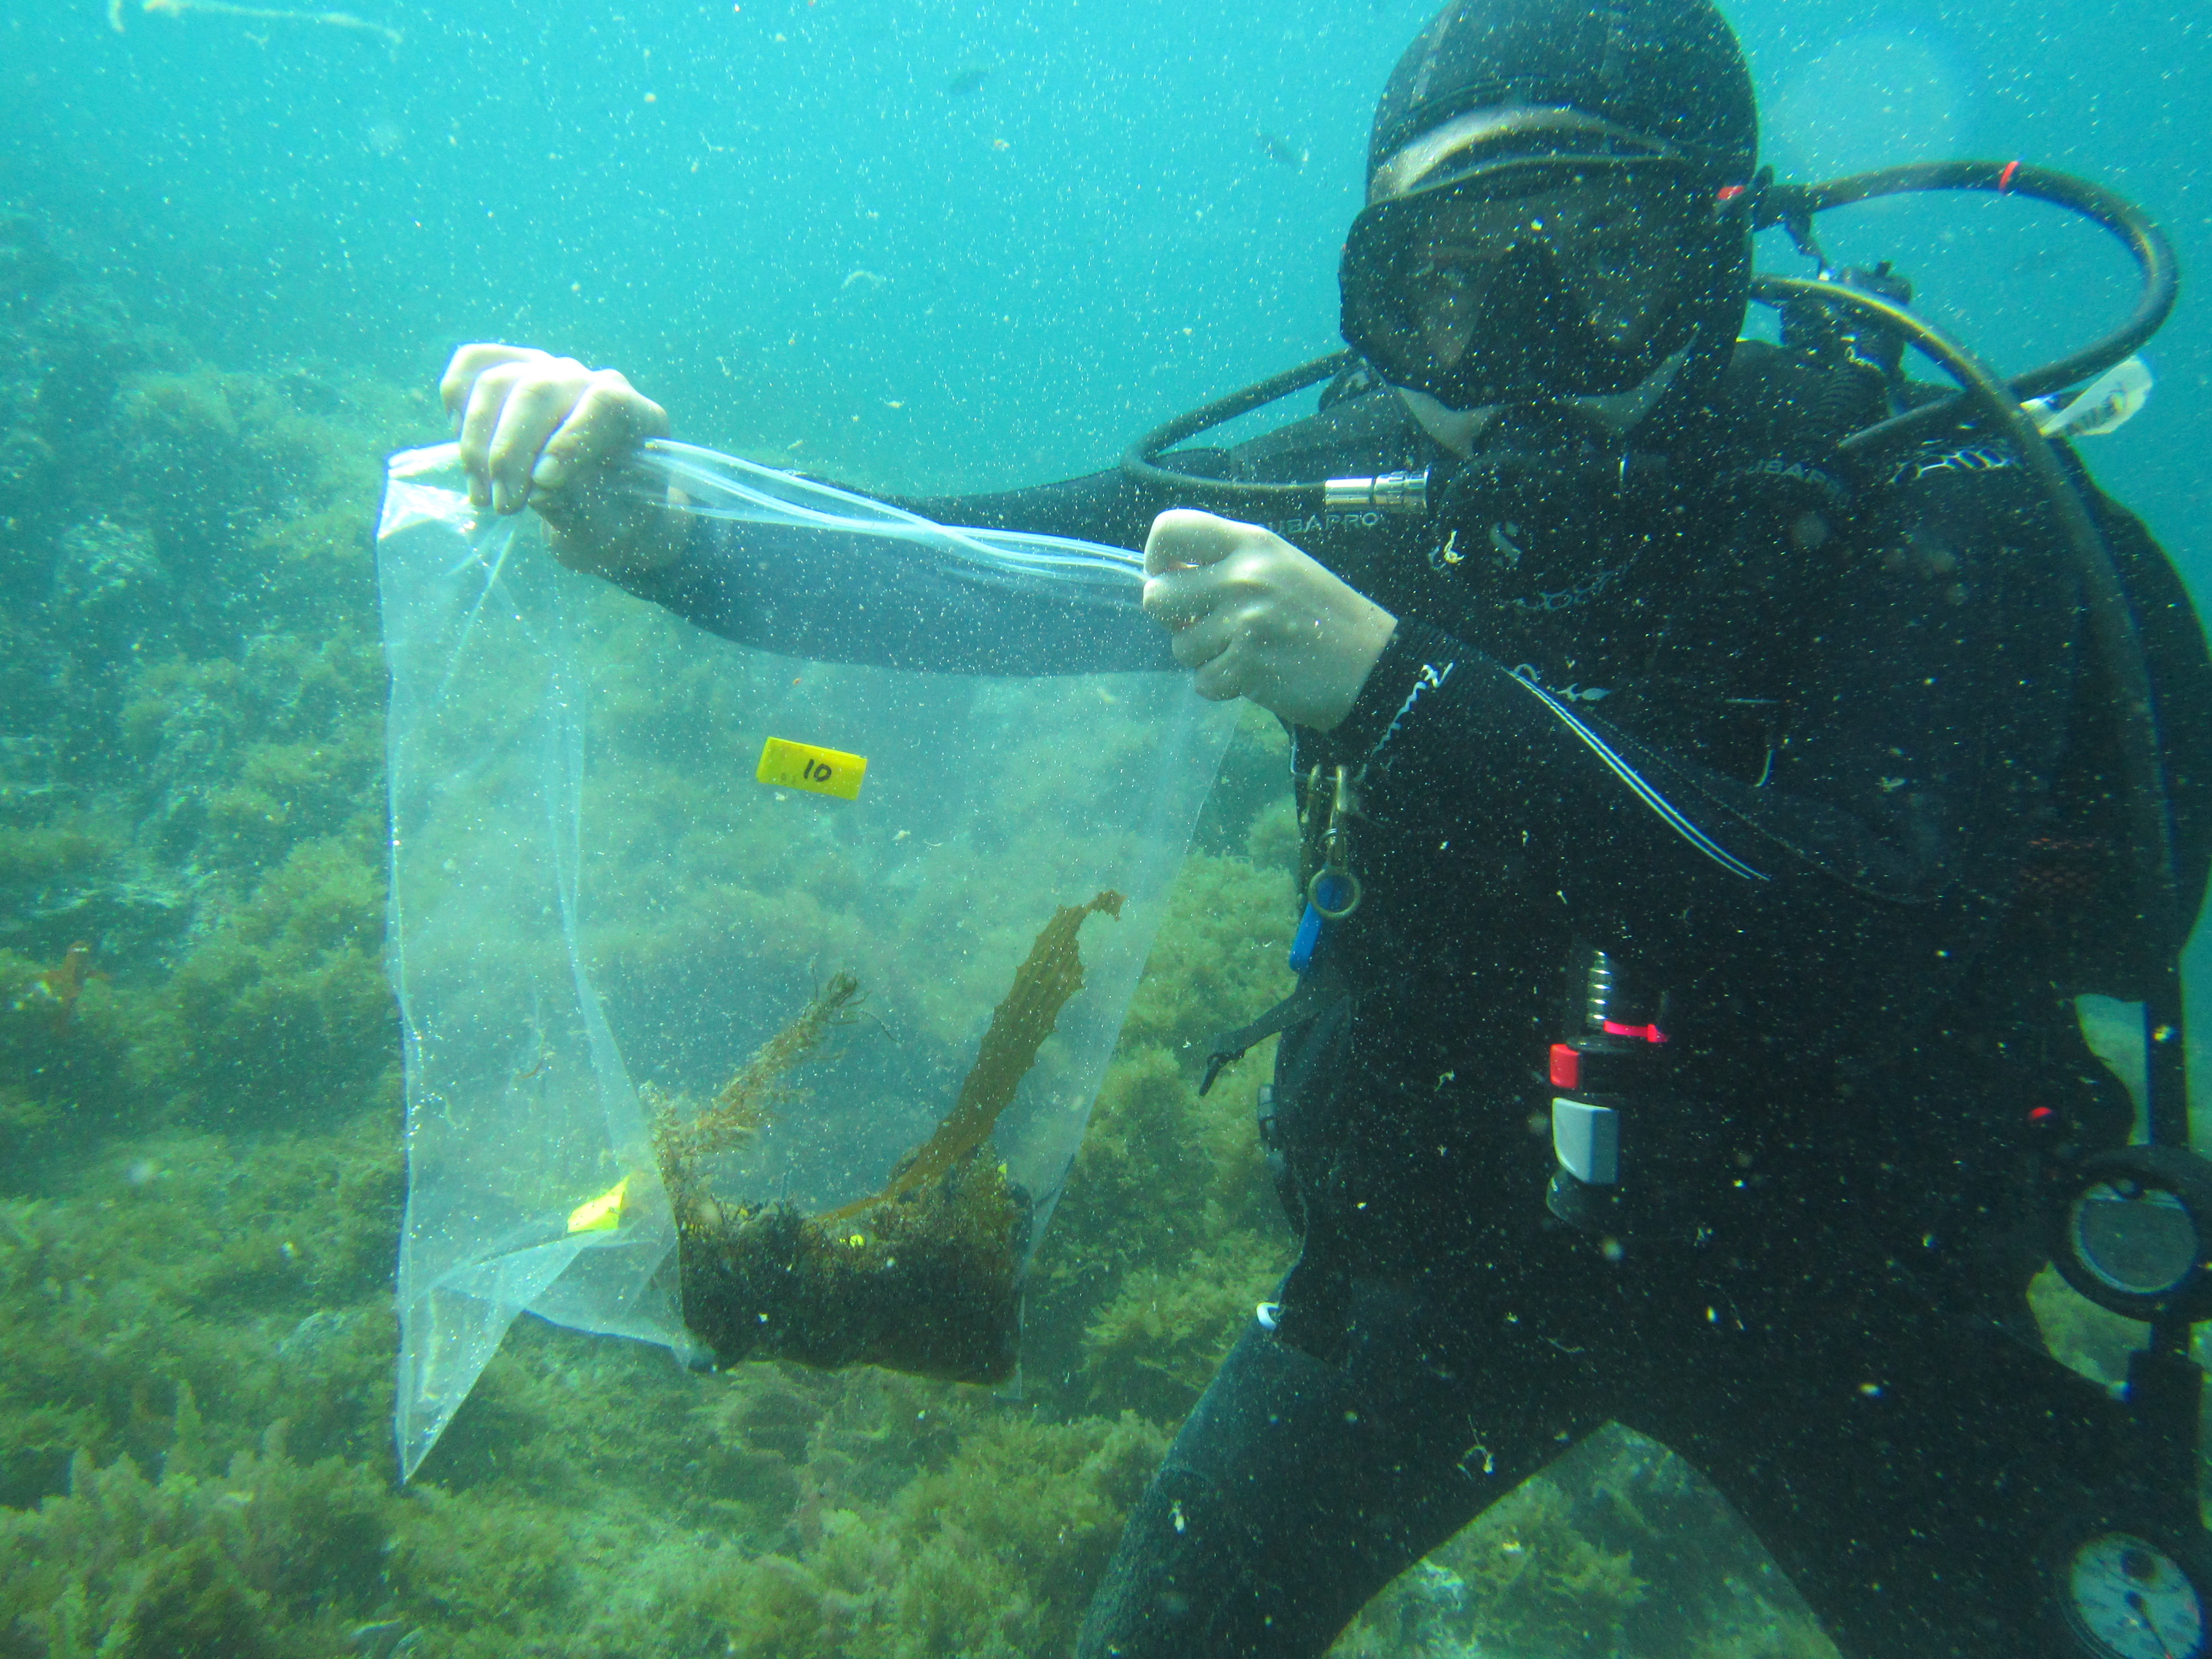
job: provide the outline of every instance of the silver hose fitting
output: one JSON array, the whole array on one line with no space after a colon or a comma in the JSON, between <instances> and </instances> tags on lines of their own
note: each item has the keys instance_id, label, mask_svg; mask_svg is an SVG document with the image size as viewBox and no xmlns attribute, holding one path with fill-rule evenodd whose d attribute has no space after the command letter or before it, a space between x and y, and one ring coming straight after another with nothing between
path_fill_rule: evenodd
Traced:
<instances>
[{"instance_id":1,"label":"silver hose fitting","mask_svg":"<svg viewBox=\"0 0 2212 1659\"><path fill-rule=\"evenodd\" d=\"M1324 511L1329 514L1376 510L1395 516L1419 517L1427 514L1428 471L1425 469L1417 472L1396 471L1374 477L1327 479L1324 487Z\"/></svg>"}]
</instances>

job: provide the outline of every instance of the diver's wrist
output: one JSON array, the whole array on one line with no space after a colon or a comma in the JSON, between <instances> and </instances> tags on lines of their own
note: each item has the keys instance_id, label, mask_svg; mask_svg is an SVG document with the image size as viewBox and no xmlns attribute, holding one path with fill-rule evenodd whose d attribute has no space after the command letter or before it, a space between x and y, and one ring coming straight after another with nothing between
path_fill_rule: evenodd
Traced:
<instances>
[{"instance_id":1,"label":"diver's wrist","mask_svg":"<svg viewBox=\"0 0 2212 1659\"><path fill-rule=\"evenodd\" d=\"M1376 747L1415 686L1422 681L1425 664L1459 653L1447 648L1453 643L1438 629L1415 619L1394 619L1391 631L1380 648L1344 719L1328 732L1332 752L1348 762L1365 757Z\"/></svg>"},{"instance_id":2,"label":"diver's wrist","mask_svg":"<svg viewBox=\"0 0 2212 1659\"><path fill-rule=\"evenodd\" d=\"M1316 730L1331 732L1340 727L1357 707L1399 627L1396 616L1370 601L1364 601L1364 609L1354 620L1340 666L1342 676L1340 695L1331 701L1314 723Z\"/></svg>"},{"instance_id":3,"label":"diver's wrist","mask_svg":"<svg viewBox=\"0 0 2212 1659\"><path fill-rule=\"evenodd\" d=\"M545 523L548 545L556 559L569 568L620 583L653 575L678 562L688 546L693 522L689 498L672 486L664 498L645 503L599 489L568 496L558 492L535 492L532 502Z\"/></svg>"}]
</instances>

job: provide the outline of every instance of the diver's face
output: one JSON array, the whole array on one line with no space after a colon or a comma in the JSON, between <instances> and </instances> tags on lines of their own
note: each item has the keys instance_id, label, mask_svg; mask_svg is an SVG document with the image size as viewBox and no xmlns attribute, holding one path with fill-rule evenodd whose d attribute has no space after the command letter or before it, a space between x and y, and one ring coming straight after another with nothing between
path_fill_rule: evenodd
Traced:
<instances>
[{"instance_id":1,"label":"diver's face","mask_svg":"<svg viewBox=\"0 0 2212 1659\"><path fill-rule=\"evenodd\" d=\"M1340 273L1345 337L1390 381L1463 411L1511 402L1620 394L1644 384L1692 340L1702 298L1726 272L1741 228L1730 220L1711 171L1656 143L1569 109L1517 107L1474 112L1412 142L1375 168L1369 205L1351 228Z\"/></svg>"},{"instance_id":2,"label":"diver's face","mask_svg":"<svg viewBox=\"0 0 2212 1659\"><path fill-rule=\"evenodd\" d=\"M1674 308L1684 285L1680 247L1687 227L1680 189L1664 190L1618 170L1549 182L1523 177L1522 189L1457 196L1441 203L1401 267L1399 283L1403 310L1414 324L1425 354L1439 370L1462 369L1471 356L1516 349L1515 335L1523 327L1540 326L1547 298L1565 301L1578 312L1593 343L1613 353L1632 353L1656 319Z\"/></svg>"}]
</instances>

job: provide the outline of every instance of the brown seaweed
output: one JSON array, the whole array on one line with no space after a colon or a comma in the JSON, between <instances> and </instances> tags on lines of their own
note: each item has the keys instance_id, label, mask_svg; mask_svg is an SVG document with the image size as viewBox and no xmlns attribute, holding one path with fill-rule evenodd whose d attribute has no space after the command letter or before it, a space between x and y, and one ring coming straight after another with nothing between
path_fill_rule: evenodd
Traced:
<instances>
[{"instance_id":1,"label":"brown seaweed","mask_svg":"<svg viewBox=\"0 0 2212 1659\"><path fill-rule=\"evenodd\" d=\"M1012 1375L1019 1322L1019 1270L1030 1240L1030 1203L994 1159L972 1159L939 1184L884 1205L858 1223L835 1224L780 1202L757 1210L718 1208L694 1212L692 1226L678 1228L681 1299L685 1322L725 1366L749 1358L782 1358L827 1368L864 1363L944 1380L985 1383Z\"/></svg>"},{"instance_id":2,"label":"brown seaweed","mask_svg":"<svg viewBox=\"0 0 2212 1659\"><path fill-rule=\"evenodd\" d=\"M839 1220L892 1199L939 1177L982 1143L1034 1063L1042 1041L1054 1030L1059 1012L1084 981L1076 938L1082 921L1095 911L1103 911L1117 920L1125 898L1109 890L1084 905L1060 908L1036 940L1006 998L998 1006L954 1107L928 1141L900 1169L881 1193L831 1212L824 1219Z\"/></svg>"},{"instance_id":3,"label":"brown seaweed","mask_svg":"<svg viewBox=\"0 0 2212 1659\"><path fill-rule=\"evenodd\" d=\"M1123 897L1110 891L1057 911L1041 933L995 1012L951 1113L878 1194L811 1218L786 1203L757 1207L720 1205L702 1192L701 1163L762 1127L770 1104L785 1097L784 1073L811 1053L859 988L849 975L837 975L793 1024L763 1047L700 1114L683 1121L665 1112L654 1128L655 1144L675 1206L684 1321L726 1365L750 1357L781 1357L828 1368L865 1362L942 1379L989 1382L1012 1374L1018 1337L1021 1268L1030 1240L1031 1202L987 1149L988 1138L1084 976L1076 940L1082 921L1097 910L1118 917Z\"/></svg>"},{"instance_id":4,"label":"brown seaweed","mask_svg":"<svg viewBox=\"0 0 2212 1659\"><path fill-rule=\"evenodd\" d=\"M766 1127L778 1108L793 1097L786 1075L811 1055L833 1026L844 1023L845 1012L860 993L859 981L850 974L838 973L817 990L805 1012L767 1042L722 1086L702 1110L688 1115L666 1110L654 1115L652 1133L656 1158L671 1188L689 1191L696 1182L702 1165L711 1158L738 1145Z\"/></svg>"}]
</instances>

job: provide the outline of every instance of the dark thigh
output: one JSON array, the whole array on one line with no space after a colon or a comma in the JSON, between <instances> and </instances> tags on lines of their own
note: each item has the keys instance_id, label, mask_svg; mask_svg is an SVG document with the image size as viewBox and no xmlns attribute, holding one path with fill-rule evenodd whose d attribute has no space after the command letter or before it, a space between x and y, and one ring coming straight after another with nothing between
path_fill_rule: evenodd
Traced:
<instances>
[{"instance_id":1,"label":"dark thigh","mask_svg":"<svg viewBox=\"0 0 2212 1659\"><path fill-rule=\"evenodd\" d=\"M1362 1606L1398 1574L1597 1423L1575 1404L1588 1395L1587 1378L1553 1374L1572 1362L1533 1360L1526 1351L1471 1366L1438 1360L1409 1323L1401 1327L1369 1310L1340 1367L1285 1346L1255 1323L1232 1350L1133 1511L1085 1621L1078 1651L1083 1659L1297 1659L1321 1654Z\"/></svg>"},{"instance_id":2,"label":"dark thigh","mask_svg":"<svg viewBox=\"0 0 2212 1659\"><path fill-rule=\"evenodd\" d=\"M1799 1589L1848 1659L2021 1659L2075 1650L2054 1642L2039 1559L2061 1529L2094 1510L2117 1465L2124 1412L2102 1390L1993 1327L1929 1316L1875 1330L1809 1332L1750 1364L1725 1363L1707 1371L1711 1384L1696 1391L1650 1389L1623 1419L1683 1455L1717 1485Z\"/></svg>"}]
</instances>

